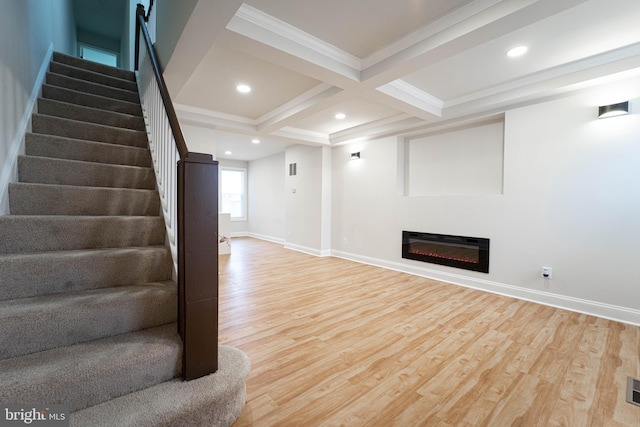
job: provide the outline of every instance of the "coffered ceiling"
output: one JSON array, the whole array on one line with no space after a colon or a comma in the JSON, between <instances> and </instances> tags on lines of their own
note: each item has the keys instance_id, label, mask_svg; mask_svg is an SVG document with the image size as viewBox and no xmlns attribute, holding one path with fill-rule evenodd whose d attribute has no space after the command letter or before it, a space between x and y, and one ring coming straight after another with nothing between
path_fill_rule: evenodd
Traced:
<instances>
[{"instance_id":1,"label":"coffered ceiling","mask_svg":"<svg viewBox=\"0 0 640 427\"><path fill-rule=\"evenodd\" d=\"M334 145L365 138L370 139L391 135L419 135L438 128L486 118L512 108L562 96L603 81L640 73L640 2L636 0L246 0L199 0L164 72L182 122L220 131L217 157L250 160L282 150L287 144ZM505 52L518 45L529 46L526 55L510 59ZM235 87L242 82L253 88L249 94L238 93ZM339 111L347 116L340 121L334 117ZM263 141L258 146L249 142L255 137ZM234 155L224 155L224 151L233 148Z\"/></svg>"}]
</instances>

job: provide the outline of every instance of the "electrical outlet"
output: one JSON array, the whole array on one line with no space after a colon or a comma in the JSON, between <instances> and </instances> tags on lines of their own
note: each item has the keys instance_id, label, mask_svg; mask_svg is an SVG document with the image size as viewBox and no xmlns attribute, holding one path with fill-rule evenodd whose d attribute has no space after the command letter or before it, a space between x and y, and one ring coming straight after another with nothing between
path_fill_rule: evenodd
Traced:
<instances>
[{"instance_id":1,"label":"electrical outlet","mask_svg":"<svg viewBox=\"0 0 640 427\"><path fill-rule=\"evenodd\" d=\"M550 267L544 267L543 265L542 270L542 277L546 279L550 279L552 276L552 268Z\"/></svg>"}]
</instances>

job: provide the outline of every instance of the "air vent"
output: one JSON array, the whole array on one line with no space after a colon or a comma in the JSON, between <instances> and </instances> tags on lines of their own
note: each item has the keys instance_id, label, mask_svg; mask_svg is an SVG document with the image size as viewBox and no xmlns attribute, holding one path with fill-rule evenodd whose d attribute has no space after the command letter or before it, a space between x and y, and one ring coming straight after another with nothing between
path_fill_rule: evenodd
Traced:
<instances>
[{"instance_id":1,"label":"air vent","mask_svg":"<svg viewBox=\"0 0 640 427\"><path fill-rule=\"evenodd\" d=\"M626 401L637 406L640 406L640 380L632 378L633 377L628 377L627 386Z\"/></svg>"}]
</instances>

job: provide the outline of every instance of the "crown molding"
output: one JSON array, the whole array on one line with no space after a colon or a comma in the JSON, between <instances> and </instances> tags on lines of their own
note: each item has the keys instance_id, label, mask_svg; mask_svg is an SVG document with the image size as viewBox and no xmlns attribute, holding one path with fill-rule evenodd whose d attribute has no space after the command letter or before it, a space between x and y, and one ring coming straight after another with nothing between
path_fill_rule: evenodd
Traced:
<instances>
[{"instance_id":1,"label":"crown molding","mask_svg":"<svg viewBox=\"0 0 640 427\"><path fill-rule=\"evenodd\" d=\"M377 86L407 75L431 63L454 55L485 41L491 40L501 35L505 35L514 30L541 20L589 0L565 0L561 2L553 0L477 0L464 7L460 8L409 35L407 39L402 39L364 60L360 78L363 82L372 81Z\"/></svg>"},{"instance_id":2,"label":"crown molding","mask_svg":"<svg viewBox=\"0 0 640 427\"><path fill-rule=\"evenodd\" d=\"M444 103L444 101L412 85L401 79L396 80L377 88L378 91L401 101L407 104L440 117L442 116L442 110Z\"/></svg>"},{"instance_id":3,"label":"crown molding","mask_svg":"<svg viewBox=\"0 0 640 427\"><path fill-rule=\"evenodd\" d=\"M449 13L436 19L409 33L403 37L362 59L362 69L365 69L412 46L467 20L505 0L477 0L460 7ZM529 3L537 0L528 0Z\"/></svg>"},{"instance_id":4,"label":"crown molding","mask_svg":"<svg viewBox=\"0 0 640 427\"><path fill-rule=\"evenodd\" d=\"M272 136L278 136L284 138L295 140L298 142L306 142L310 143L314 145L330 145L329 135L323 133L315 132L297 128L291 127L284 127L273 132L269 134Z\"/></svg>"},{"instance_id":5,"label":"crown molding","mask_svg":"<svg viewBox=\"0 0 640 427\"><path fill-rule=\"evenodd\" d=\"M362 66L361 59L339 48L253 7L243 3L226 27L229 30L293 55L358 81Z\"/></svg>"},{"instance_id":6,"label":"crown molding","mask_svg":"<svg viewBox=\"0 0 640 427\"><path fill-rule=\"evenodd\" d=\"M578 81L583 82L593 80L603 76L617 73L640 67L640 42L623 47L534 73L490 88L453 99L444 101L444 113L456 108L463 108L474 105L481 107L489 105L499 100L503 102L525 96L542 98L548 96L550 92L563 93L578 89L584 85L574 86ZM553 90L547 89L553 86Z\"/></svg>"},{"instance_id":7,"label":"crown molding","mask_svg":"<svg viewBox=\"0 0 640 427\"><path fill-rule=\"evenodd\" d=\"M422 129L415 129L409 132L404 132L402 136L407 141L418 139L444 133L446 133L498 123L504 123L505 119L505 113L498 113L491 115L485 115L474 117L469 117L457 120L433 124Z\"/></svg>"},{"instance_id":8,"label":"crown molding","mask_svg":"<svg viewBox=\"0 0 640 427\"><path fill-rule=\"evenodd\" d=\"M401 133L400 131L409 127L414 127L422 123L422 120L406 113L402 113L394 116L385 118L361 125L342 131L334 133L330 135L331 145L336 146L346 144L354 140L369 139L377 139L388 135Z\"/></svg>"},{"instance_id":9,"label":"crown molding","mask_svg":"<svg viewBox=\"0 0 640 427\"><path fill-rule=\"evenodd\" d=\"M183 104L176 103L174 106L179 121L210 127L214 129L225 130L248 132L256 132L256 121L244 118L240 116L222 113L207 109Z\"/></svg>"},{"instance_id":10,"label":"crown molding","mask_svg":"<svg viewBox=\"0 0 640 427\"><path fill-rule=\"evenodd\" d=\"M344 90L327 83L323 83L305 92L291 100L274 109L257 119L257 126L259 130L267 130L273 127L291 117L301 112L308 110L315 105L325 100L342 92Z\"/></svg>"}]
</instances>

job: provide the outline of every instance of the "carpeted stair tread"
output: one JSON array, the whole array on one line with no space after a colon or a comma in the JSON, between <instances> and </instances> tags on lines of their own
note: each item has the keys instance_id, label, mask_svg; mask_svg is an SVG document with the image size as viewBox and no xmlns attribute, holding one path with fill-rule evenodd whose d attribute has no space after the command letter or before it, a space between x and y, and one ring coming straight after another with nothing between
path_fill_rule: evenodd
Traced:
<instances>
[{"instance_id":1,"label":"carpeted stair tread","mask_svg":"<svg viewBox=\"0 0 640 427\"><path fill-rule=\"evenodd\" d=\"M142 116L142 112L140 104L87 93L68 88L44 84L42 87L42 97L48 99L52 99L60 101L94 108L106 111L118 112L138 116Z\"/></svg>"},{"instance_id":2,"label":"carpeted stair tread","mask_svg":"<svg viewBox=\"0 0 640 427\"><path fill-rule=\"evenodd\" d=\"M73 426L163 426L230 425L238 418L245 404L249 360L241 350L219 346L219 371L190 383L180 380L183 344L177 332L177 285L172 279L176 274L164 224L142 109L134 73L54 52L25 141L25 153L17 158L18 182L9 183L9 215L0 218L0 402L9 403L40 403L69 405Z\"/></svg>"},{"instance_id":3,"label":"carpeted stair tread","mask_svg":"<svg viewBox=\"0 0 640 427\"><path fill-rule=\"evenodd\" d=\"M0 359L4 359L94 340L176 322L177 318L177 287L174 281L133 285L19 299L0 301L0 342L14 344L0 347ZM22 340L22 336L30 336L31 340Z\"/></svg>"},{"instance_id":4,"label":"carpeted stair tread","mask_svg":"<svg viewBox=\"0 0 640 427\"><path fill-rule=\"evenodd\" d=\"M53 116L86 122L141 131L146 131L144 121L142 117L138 116L102 110L93 107L81 106L61 101L44 98L38 98L38 114Z\"/></svg>"},{"instance_id":5,"label":"carpeted stair tread","mask_svg":"<svg viewBox=\"0 0 640 427\"><path fill-rule=\"evenodd\" d=\"M57 348L24 356L0 361L0 402L45 402L49 404L68 404L72 412L170 380L180 375L181 355L181 344L175 323L163 326L75 345Z\"/></svg>"},{"instance_id":6,"label":"carpeted stair tread","mask_svg":"<svg viewBox=\"0 0 640 427\"><path fill-rule=\"evenodd\" d=\"M46 84L67 88L91 94L102 96L134 103L139 102L139 97L137 93L122 89L116 88L71 77L47 71L45 79Z\"/></svg>"},{"instance_id":7,"label":"carpeted stair tread","mask_svg":"<svg viewBox=\"0 0 640 427\"><path fill-rule=\"evenodd\" d=\"M56 158L91 162L126 165L144 167L151 167L152 163L149 149L122 145L77 139L42 134L26 133L25 138L25 155Z\"/></svg>"},{"instance_id":8,"label":"carpeted stair tread","mask_svg":"<svg viewBox=\"0 0 640 427\"><path fill-rule=\"evenodd\" d=\"M26 298L42 295L46 295L152 282L170 280L172 276L172 260L169 248L162 245L158 246L59 251L27 253L0 254L0 269L2 276L0 283L0 300Z\"/></svg>"},{"instance_id":9,"label":"carpeted stair tread","mask_svg":"<svg viewBox=\"0 0 640 427\"><path fill-rule=\"evenodd\" d=\"M53 52L52 62L67 64L72 66L89 70L114 77L125 80L135 81L135 75L132 71L106 65L58 52Z\"/></svg>"},{"instance_id":10,"label":"carpeted stair tread","mask_svg":"<svg viewBox=\"0 0 640 427\"><path fill-rule=\"evenodd\" d=\"M147 137L146 132L137 130L126 129L57 117L38 114L32 115L32 132L37 133L101 142L132 146L144 148L148 148Z\"/></svg>"},{"instance_id":11,"label":"carpeted stair tread","mask_svg":"<svg viewBox=\"0 0 640 427\"><path fill-rule=\"evenodd\" d=\"M160 202L157 192L153 190L99 187L88 187L45 184L23 183L18 182L9 184L10 209L13 215L106 215L157 216L160 211Z\"/></svg>"},{"instance_id":12,"label":"carpeted stair tread","mask_svg":"<svg viewBox=\"0 0 640 427\"><path fill-rule=\"evenodd\" d=\"M108 427L115 426L157 427L180 426L230 426L241 414L245 404L245 383L250 371L250 362L246 354L236 348L220 345L218 349L218 372L192 381L171 380L112 400L71 414L71 425L76 426Z\"/></svg>"},{"instance_id":13,"label":"carpeted stair tread","mask_svg":"<svg viewBox=\"0 0 640 427\"><path fill-rule=\"evenodd\" d=\"M65 216L43 215L7 215L0 217L0 253L20 253L40 251L56 251L88 249L138 247L160 245L164 243L166 234L164 220L158 216Z\"/></svg>"},{"instance_id":14,"label":"carpeted stair tread","mask_svg":"<svg viewBox=\"0 0 640 427\"><path fill-rule=\"evenodd\" d=\"M29 183L36 183L78 186L105 187L122 188L155 189L155 174L152 168L144 168L135 166L107 164L34 156L18 156L18 174L20 182Z\"/></svg>"},{"instance_id":15,"label":"carpeted stair tread","mask_svg":"<svg viewBox=\"0 0 640 427\"><path fill-rule=\"evenodd\" d=\"M137 85L135 81L127 80L86 69L86 68L79 67L54 61L50 63L49 71L57 74L61 74L78 79L87 81L133 92L137 92Z\"/></svg>"}]
</instances>

